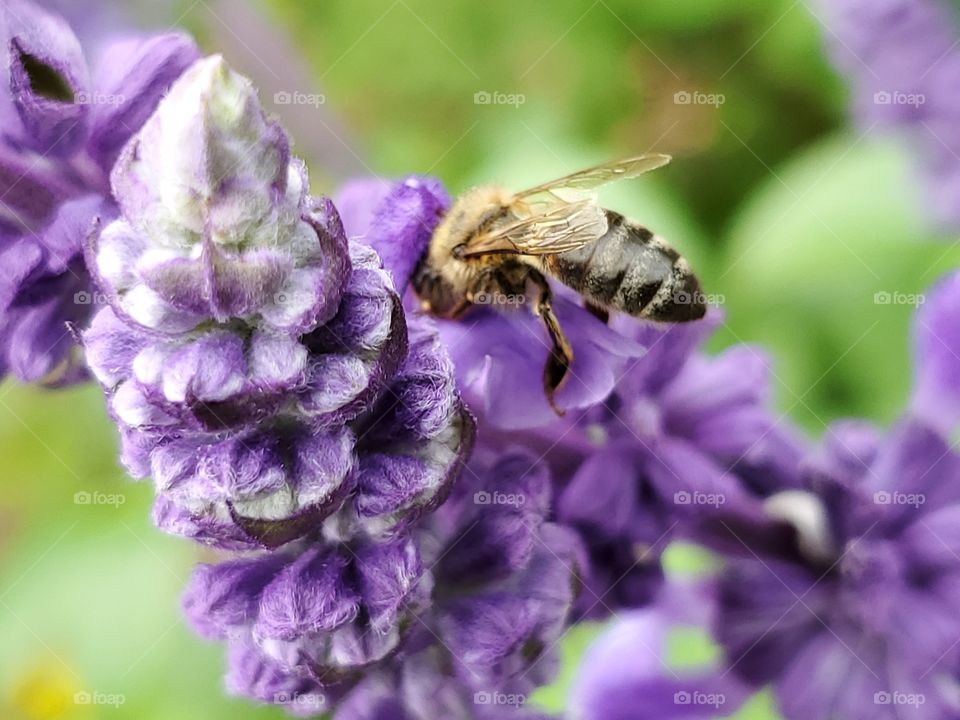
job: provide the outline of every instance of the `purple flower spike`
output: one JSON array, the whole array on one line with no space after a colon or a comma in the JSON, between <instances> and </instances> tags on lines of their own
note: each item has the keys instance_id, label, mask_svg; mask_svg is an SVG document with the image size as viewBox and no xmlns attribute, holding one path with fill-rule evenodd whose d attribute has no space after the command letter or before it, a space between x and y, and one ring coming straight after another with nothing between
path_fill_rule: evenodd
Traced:
<instances>
[{"instance_id":1,"label":"purple flower spike","mask_svg":"<svg viewBox=\"0 0 960 720\"><path fill-rule=\"evenodd\" d=\"M153 517L162 529L227 549L276 548L306 535L344 541L393 534L442 502L468 451L473 425L456 394L452 367L428 322L407 327L400 302L375 253L360 242L349 243L331 201L309 197L304 165L289 155L289 142L282 130L265 116L250 83L214 57L199 61L179 79L138 135L124 148L112 178L123 215L90 240L87 256L109 299L83 337L90 368L107 393L110 411L121 428L124 461L133 476L154 478L158 497Z\"/></svg>"},{"instance_id":2,"label":"purple flower spike","mask_svg":"<svg viewBox=\"0 0 960 720\"><path fill-rule=\"evenodd\" d=\"M90 250L90 265L116 311L147 329L170 334L182 333L210 321L222 323L231 318L258 321L264 328L293 335L307 333L335 315L347 274L347 251L342 231L329 231L310 205L303 164L290 158L288 140L278 125L266 117L248 80L230 72L221 58L215 56L196 63L173 87L137 137L123 151L111 177L123 217L105 228Z\"/></svg>"},{"instance_id":3,"label":"purple flower spike","mask_svg":"<svg viewBox=\"0 0 960 720\"><path fill-rule=\"evenodd\" d=\"M109 192L108 176L118 149L139 129L173 81L199 56L194 43L184 35L169 34L137 39L108 40L104 60L89 71L79 43L63 19L26 0L12 0L0 8L0 110L0 194L4 198L0 221L0 253L4 258L0 292L0 373L10 372L19 379L53 386L74 383L87 377L81 354L74 340L74 330L84 328L101 299L83 259L83 243L98 221L107 224L118 212Z\"/></svg>"},{"instance_id":4,"label":"purple flower spike","mask_svg":"<svg viewBox=\"0 0 960 720\"><path fill-rule=\"evenodd\" d=\"M546 522L550 485L542 470L525 474L531 460L500 466L483 477L525 507L489 508L470 500L479 489L455 485L472 448L474 422L457 394L454 367L431 320L406 317L390 276L371 247L346 236L333 203L307 195L307 177L280 127L266 118L249 83L215 57L200 61L180 78L139 133L124 148L112 176L122 215L89 240L87 257L109 298L82 337L91 370L103 387L121 434L124 461L133 476L153 478L157 493L154 515L157 526L227 552L219 562L197 568L183 601L185 612L199 634L230 645L229 690L304 715L323 714L373 679L400 678L409 651L456 686L461 703L477 684L531 688L555 666L549 650L561 632L573 598L579 553L573 533ZM483 618L506 624L519 611L524 617L506 637L492 638ZM440 632L460 648L457 657L440 657L433 643ZM461 541L491 545L475 555L455 548ZM461 591L465 578L474 584L469 596Z\"/></svg>"}]
</instances>

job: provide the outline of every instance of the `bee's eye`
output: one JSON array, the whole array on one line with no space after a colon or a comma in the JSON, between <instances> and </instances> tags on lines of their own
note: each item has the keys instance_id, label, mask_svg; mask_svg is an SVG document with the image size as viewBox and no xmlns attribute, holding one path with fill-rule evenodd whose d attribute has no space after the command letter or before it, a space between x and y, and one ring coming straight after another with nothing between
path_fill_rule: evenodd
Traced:
<instances>
[{"instance_id":1,"label":"bee's eye","mask_svg":"<svg viewBox=\"0 0 960 720\"><path fill-rule=\"evenodd\" d=\"M463 243L458 245L453 248L452 253L453 257L457 259L463 259L465 252L466 245L467 244Z\"/></svg>"}]
</instances>

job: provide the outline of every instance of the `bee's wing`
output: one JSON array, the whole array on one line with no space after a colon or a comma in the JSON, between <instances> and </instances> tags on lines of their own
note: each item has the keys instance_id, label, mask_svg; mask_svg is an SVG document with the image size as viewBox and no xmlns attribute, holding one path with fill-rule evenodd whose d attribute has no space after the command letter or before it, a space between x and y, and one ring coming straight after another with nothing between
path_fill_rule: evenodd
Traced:
<instances>
[{"instance_id":1,"label":"bee's wing","mask_svg":"<svg viewBox=\"0 0 960 720\"><path fill-rule=\"evenodd\" d=\"M555 202L545 206L543 210L491 230L475 235L462 250L462 256L467 257L497 253L540 255L558 254L576 249L597 240L607 232L608 225L605 211L591 198L570 202Z\"/></svg>"},{"instance_id":2,"label":"bee's wing","mask_svg":"<svg viewBox=\"0 0 960 720\"><path fill-rule=\"evenodd\" d=\"M595 166L515 194L514 199L530 211L514 222L474 236L461 251L463 257L497 253L516 253L534 255L560 254L581 247L602 237L608 229L605 211L597 205L593 197L584 197L584 192L615 180L632 178L668 164L671 156L660 154L647 154ZM572 199L579 193L579 199Z\"/></svg>"},{"instance_id":3,"label":"bee's wing","mask_svg":"<svg viewBox=\"0 0 960 720\"><path fill-rule=\"evenodd\" d=\"M668 164L672 158L668 155L660 154L646 154L603 164L589 168L518 193L515 197L524 198L542 193L565 189L578 190L588 190L616 180L633 178Z\"/></svg>"}]
</instances>

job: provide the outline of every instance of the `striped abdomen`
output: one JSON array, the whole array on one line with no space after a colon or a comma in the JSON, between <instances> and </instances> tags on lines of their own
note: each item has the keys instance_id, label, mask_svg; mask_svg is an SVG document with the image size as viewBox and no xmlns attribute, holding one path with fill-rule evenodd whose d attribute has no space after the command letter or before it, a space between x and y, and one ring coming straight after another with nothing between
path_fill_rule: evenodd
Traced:
<instances>
[{"instance_id":1,"label":"striped abdomen","mask_svg":"<svg viewBox=\"0 0 960 720\"><path fill-rule=\"evenodd\" d=\"M597 241L572 251L542 258L544 266L554 277L583 295L595 305L640 317L663 322L681 322L702 318L707 310L699 282L684 258L665 242L645 228L626 219L618 213L607 210L608 232Z\"/></svg>"}]
</instances>

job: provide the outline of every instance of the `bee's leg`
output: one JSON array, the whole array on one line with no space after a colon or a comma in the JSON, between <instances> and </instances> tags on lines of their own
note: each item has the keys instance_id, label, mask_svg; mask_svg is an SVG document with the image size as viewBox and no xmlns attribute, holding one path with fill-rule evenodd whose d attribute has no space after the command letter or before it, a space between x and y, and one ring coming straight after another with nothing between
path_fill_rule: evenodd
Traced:
<instances>
[{"instance_id":1,"label":"bee's leg","mask_svg":"<svg viewBox=\"0 0 960 720\"><path fill-rule=\"evenodd\" d=\"M551 291L545 278L537 273L531 273L530 278L538 287L539 293L534 310L535 314L542 318L546 327L552 343L550 354L545 365L543 378L545 394L551 406L558 415L562 416L564 412L556 405L555 398L556 393L567 378L574 358L573 350L563 331L557 318L553 311L551 302L552 298Z\"/></svg>"},{"instance_id":2,"label":"bee's leg","mask_svg":"<svg viewBox=\"0 0 960 720\"><path fill-rule=\"evenodd\" d=\"M584 308L598 319L606 325L609 321L609 311L605 308L599 305L594 304L588 300L584 300Z\"/></svg>"},{"instance_id":3,"label":"bee's leg","mask_svg":"<svg viewBox=\"0 0 960 720\"><path fill-rule=\"evenodd\" d=\"M468 299L464 298L458 302L458 304L449 311L449 319L457 320L461 318L467 310L468 310L474 305Z\"/></svg>"}]
</instances>

